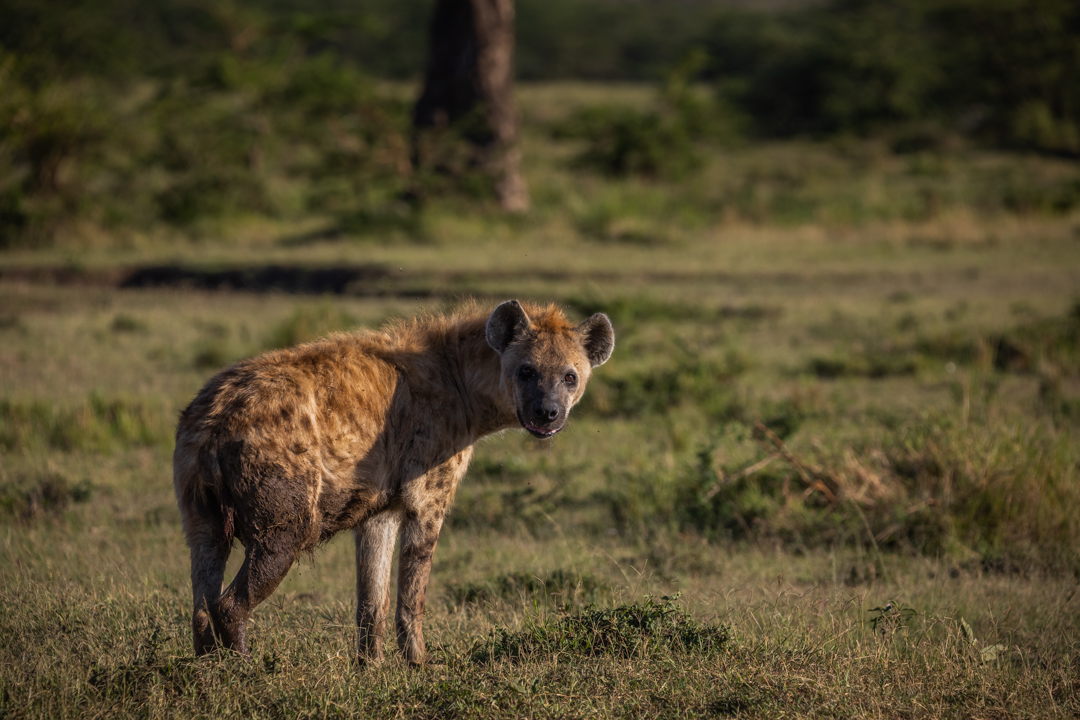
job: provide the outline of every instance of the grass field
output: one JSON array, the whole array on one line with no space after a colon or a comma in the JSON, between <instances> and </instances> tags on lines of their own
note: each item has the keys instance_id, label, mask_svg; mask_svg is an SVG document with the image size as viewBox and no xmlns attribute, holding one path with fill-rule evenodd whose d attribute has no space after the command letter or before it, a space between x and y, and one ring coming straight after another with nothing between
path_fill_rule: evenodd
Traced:
<instances>
[{"instance_id":1,"label":"grass field","mask_svg":"<svg viewBox=\"0 0 1080 720\"><path fill-rule=\"evenodd\" d=\"M506 218L451 198L433 203L420 215L351 234L324 218L219 220L192 238L156 231L0 254L0 715L7 717L339 717L1077 717L1080 707L1080 214L1040 201L1080 178L1075 162L959 148L904 154L871 140L712 147L699 173L672 182L608 178L577 166L575 142L552 140L550 125L590 101L648 106L647 90L546 86L522 89L526 168L536 208L524 218ZM188 561L170 480L175 415L217 369L251 353L448 304L461 297L551 299L577 318L604 309L617 329L616 353L596 374L567 431L549 444L512 432L484 442L462 487L435 557L426 624L431 664L411 671L396 657L374 670L355 667L352 539L340 536L298 566L253 617L251 662L232 656L195 660L190 646ZM271 286L310 287L312 268L355 268L357 277L333 292L290 293ZM124 287L146 268L184 269L157 287ZM228 269L245 270L249 291L207 290ZM267 264L281 269L273 282L252 271Z\"/></svg>"}]
</instances>

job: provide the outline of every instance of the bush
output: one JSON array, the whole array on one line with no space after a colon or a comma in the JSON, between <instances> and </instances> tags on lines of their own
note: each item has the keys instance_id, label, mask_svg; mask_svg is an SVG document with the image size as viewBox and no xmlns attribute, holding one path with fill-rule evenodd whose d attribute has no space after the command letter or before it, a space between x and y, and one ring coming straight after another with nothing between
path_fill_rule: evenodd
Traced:
<instances>
[{"instance_id":1,"label":"bush","mask_svg":"<svg viewBox=\"0 0 1080 720\"><path fill-rule=\"evenodd\" d=\"M569 607L596 602L599 596L609 594L609 589L605 583L592 575L565 571L560 569L552 572L543 577L522 572L500 575L488 581L476 583L449 583L446 593L452 606L489 602L496 600L517 601L523 596L535 602L548 603Z\"/></svg>"},{"instance_id":2,"label":"bush","mask_svg":"<svg viewBox=\"0 0 1080 720\"><path fill-rule=\"evenodd\" d=\"M982 114L972 129L997 142L1055 152L1080 153L1080 88L1074 80L1080 72L1080 58L1074 50L1080 33L1080 7L1069 0L940 0L931 4L929 16L939 40L937 49L944 79L936 98L957 119L965 113Z\"/></svg>"},{"instance_id":3,"label":"bush","mask_svg":"<svg viewBox=\"0 0 1080 720\"><path fill-rule=\"evenodd\" d=\"M754 129L766 135L869 133L891 126L923 123L931 117L997 144L1071 153L1080 152L1080 90L1074 80L1080 72L1080 59L1073 50L1080 31L1080 8L1068 0L903 0L835 0L829 4L781 14L737 12L716 21L705 43L711 58L710 69L721 93L752 118Z\"/></svg>"},{"instance_id":4,"label":"bush","mask_svg":"<svg viewBox=\"0 0 1080 720\"><path fill-rule=\"evenodd\" d=\"M754 433L760 449L756 460L725 468L718 443L701 448L695 462L670 477L620 475L608 496L615 524L626 530L667 527L700 533L708 538L781 545L790 548L856 546L954 558L957 562L977 558L993 564L1029 569L1072 569L1078 560L1074 550L1080 542L1080 522L1067 510L1080 501L1076 449L1069 446L1068 434L1047 430L1030 433L1003 424L961 425L944 416L934 415L907 423L901 432L890 432L884 440L839 446L818 444L813 452L803 457L763 431Z\"/></svg>"},{"instance_id":5,"label":"bush","mask_svg":"<svg viewBox=\"0 0 1080 720\"><path fill-rule=\"evenodd\" d=\"M577 165L618 177L633 175L670 179L684 177L701 166L701 159L698 145L704 141L730 140L737 136L738 123L728 107L716 101L703 99L690 85L707 60L700 50L691 53L669 74L656 107L644 111L625 107L595 107L582 110L556 126L552 132L556 138L583 140L586 148L577 156Z\"/></svg>"},{"instance_id":6,"label":"bush","mask_svg":"<svg viewBox=\"0 0 1080 720\"><path fill-rule=\"evenodd\" d=\"M725 648L731 639L731 628L724 624L707 624L696 621L676 604L678 597L662 597L658 599L647 596L643 604L631 604L608 609L587 608L579 614L565 614L552 623L537 624L517 633L498 627L490 639L474 648L472 653L474 661L485 662L506 659L517 662L560 655L581 656L613 655L621 657L632 657L650 648L663 648L671 652L715 653Z\"/></svg>"},{"instance_id":7,"label":"bush","mask_svg":"<svg viewBox=\"0 0 1080 720\"><path fill-rule=\"evenodd\" d=\"M94 393L84 405L71 408L60 408L44 402L24 404L0 398L0 445L6 452L20 452L40 446L63 451L109 452L134 446L152 446L171 442L174 421L170 413L156 412L143 405L120 400L108 400Z\"/></svg>"},{"instance_id":8,"label":"bush","mask_svg":"<svg viewBox=\"0 0 1080 720\"><path fill-rule=\"evenodd\" d=\"M0 248L49 244L57 228L84 211L87 179L84 175L84 163L94 162L107 138L104 111L95 100L93 84L71 84L53 83L36 88L28 84L23 76L24 69L17 58L0 50Z\"/></svg>"},{"instance_id":9,"label":"bush","mask_svg":"<svg viewBox=\"0 0 1080 720\"><path fill-rule=\"evenodd\" d=\"M203 234L206 222L253 215L284 217L314 210L354 226L362 215L397 217L389 212L409 176L405 103L378 96L360 72L328 54L285 62L247 57L231 49L197 61L171 77L146 79L136 88L95 78L34 80L34 57L15 56L0 49L0 245L47 246L66 231L83 226L144 229L161 221L190 233Z\"/></svg>"},{"instance_id":10,"label":"bush","mask_svg":"<svg viewBox=\"0 0 1080 720\"><path fill-rule=\"evenodd\" d=\"M5 514L23 521L29 521L47 517L58 517L73 503L87 502L94 490L89 480L83 480L73 484L63 475L56 473L45 473L40 476L20 476L0 482L0 518Z\"/></svg>"},{"instance_id":11,"label":"bush","mask_svg":"<svg viewBox=\"0 0 1080 720\"><path fill-rule=\"evenodd\" d=\"M702 356L694 351L683 349L674 358L672 364L619 375L614 371L602 374L593 379L578 412L594 414L604 417L638 417L667 412L689 401L696 403L709 418L719 422L743 417L743 407L731 381L747 370L748 360L733 349L720 358Z\"/></svg>"},{"instance_id":12,"label":"bush","mask_svg":"<svg viewBox=\"0 0 1080 720\"><path fill-rule=\"evenodd\" d=\"M791 45L778 47L774 56L765 55L740 100L744 108L764 125L757 126L768 134L866 132L876 127L925 117L927 89L936 78L927 44L925 26L918 3L877 2L873 0L839 0L820 12L809 11L801 19L805 40L789 40Z\"/></svg>"},{"instance_id":13,"label":"bush","mask_svg":"<svg viewBox=\"0 0 1080 720\"><path fill-rule=\"evenodd\" d=\"M290 347L323 338L333 333L354 328L357 323L356 319L331 301L326 300L314 305L305 305L297 307L291 315L271 330L264 344L267 349Z\"/></svg>"}]
</instances>

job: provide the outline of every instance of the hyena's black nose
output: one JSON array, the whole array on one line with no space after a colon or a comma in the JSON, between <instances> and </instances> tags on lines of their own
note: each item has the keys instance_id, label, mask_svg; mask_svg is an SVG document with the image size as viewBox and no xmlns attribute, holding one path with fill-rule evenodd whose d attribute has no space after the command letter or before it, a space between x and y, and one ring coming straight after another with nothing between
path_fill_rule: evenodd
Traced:
<instances>
[{"instance_id":1,"label":"hyena's black nose","mask_svg":"<svg viewBox=\"0 0 1080 720\"><path fill-rule=\"evenodd\" d=\"M559 414L559 407L554 403L541 401L534 405L533 412L535 419L540 422L551 422L557 419Z\"/></svg>"}]
</instances>

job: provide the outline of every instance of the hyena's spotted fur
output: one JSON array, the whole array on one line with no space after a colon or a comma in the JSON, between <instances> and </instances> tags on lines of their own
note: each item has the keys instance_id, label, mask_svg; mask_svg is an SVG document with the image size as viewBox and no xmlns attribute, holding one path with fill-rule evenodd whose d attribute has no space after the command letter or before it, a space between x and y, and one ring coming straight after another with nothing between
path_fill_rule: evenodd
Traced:
<instances>
[{"instance_id":1,"label":"hyena's spotted fur","mask_svg":"<svg viewBox=\"0 0 1080 720\"><path fill-rule=\"evenodd\" d=\"M474 442L488 434L519 425L537 437L550 437L563 428L569 409L581 398L592 368L608 360L615 339L608 317L598 313L576 327L556 308L508 301L489 314L469 307L452 316L432 316L398 324L383 332L342 335L243 361L213 377L179 418L174 459L174 482L191 556L194 646L198 655L222 646L247 654L246 624L254 608L271 594L300 555L344 529L353 529L356 539L358 660L375 662L383 657L383 630L388 617L392 552L400 537L396 630L398 644L409 663L421 663L425 656L422 620L432 557L445 514L470 461ZM222 592L225 565L235 537L245 546L245 559L233 582Z\"/></svg>"}]
</instances>

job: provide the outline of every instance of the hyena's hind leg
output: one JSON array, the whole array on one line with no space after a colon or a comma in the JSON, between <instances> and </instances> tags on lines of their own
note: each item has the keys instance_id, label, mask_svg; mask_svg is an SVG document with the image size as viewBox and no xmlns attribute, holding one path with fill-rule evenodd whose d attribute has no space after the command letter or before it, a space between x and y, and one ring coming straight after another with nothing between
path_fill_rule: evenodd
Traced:
<instances>
[{"instance_id":1,"label":"hyena's hind leg","mask_svg":"<svg viewBox=\"0 0 1080 720\"><path fill-rule=\"evenodd\" d=\"M232 582L211 607L211 616L217 634L223 646L248 656L249 652L246 636L247 622L255 608L274 591L287 574L298 557L301 545L294 541L290 533L272 533L247 547L245 559Z\"/></svg>"},{"instance_id":2,"label":"hyena's hind leg","mask_svg":"<svg viewBox=\"0 0 1080 720\"><path fill-rule=\"evenodd\" d=\"M217 646L212 619L216 604L221 593L226 564L231 548L231 538L227 537L219 514L215 513L197 515L189 512L184 517L185 532L190 551L193 604L192 624L195 655L202 655L212 652Z\"/></svg>"}]
</instances>

